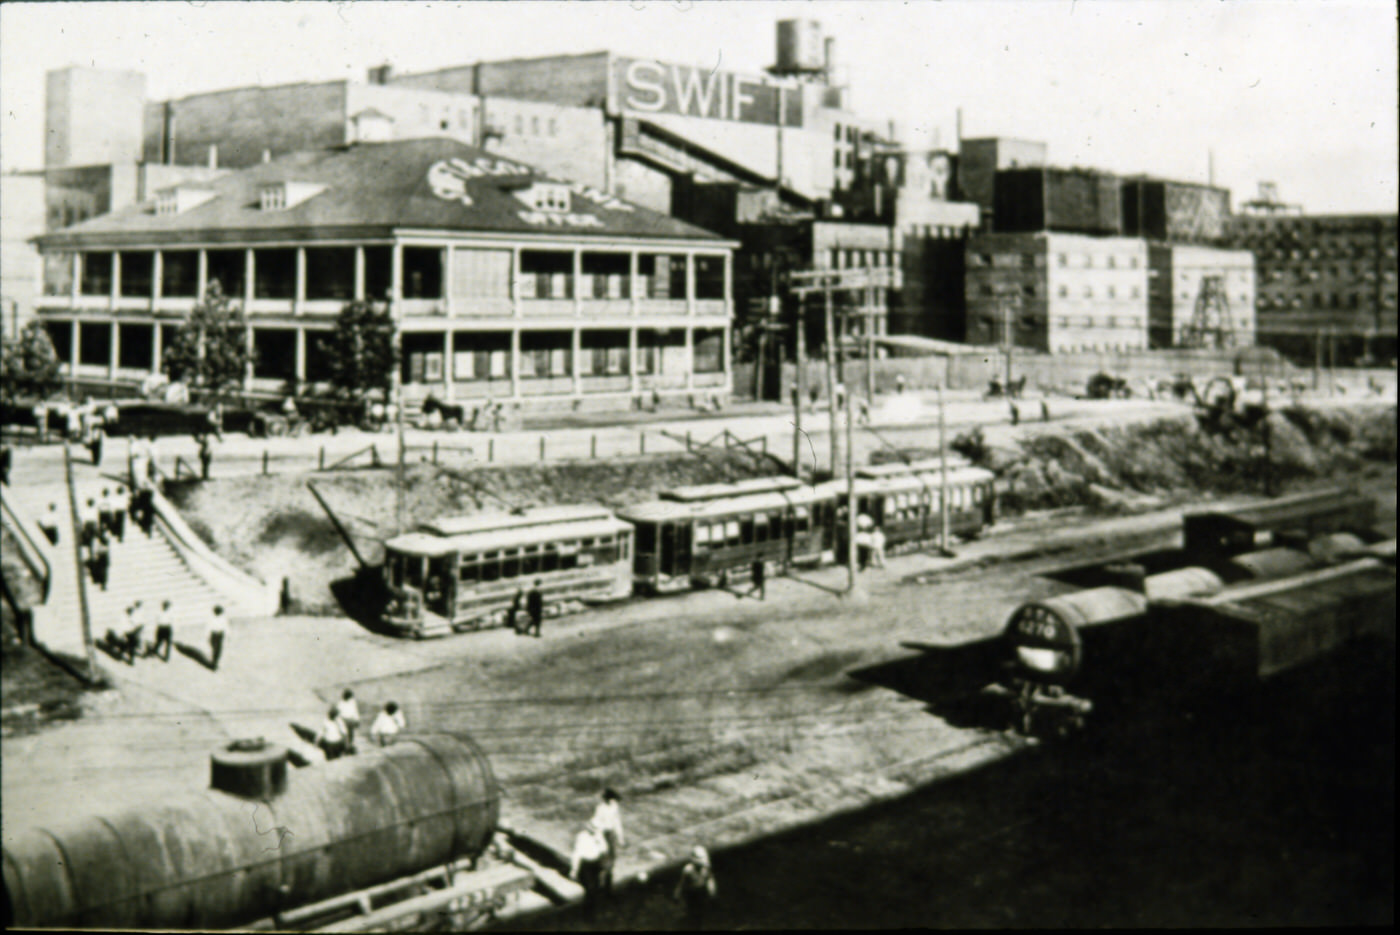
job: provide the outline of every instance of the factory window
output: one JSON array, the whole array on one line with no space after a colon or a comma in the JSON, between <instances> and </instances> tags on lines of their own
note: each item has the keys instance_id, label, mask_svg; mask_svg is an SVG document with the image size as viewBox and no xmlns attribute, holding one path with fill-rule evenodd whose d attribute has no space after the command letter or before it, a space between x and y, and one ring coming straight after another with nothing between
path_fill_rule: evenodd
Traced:
<instances>
[{"instance_id":1,"label":"factory window","mask_svg":"<svg viewBox=\"0 0 1400 935\"><path fill-rule=\"evenodd\" d=\"M355 262L355 250L351 247L335 247L331 248L308 248L305 252L306 273L305 299L337 299L346 300L354 298Z\"/></svg>"},{"instance_id":2,"label":"factory window","mask_svg":"<svg viewBox=\"0 0 1400 935\"><path fill-rule=\"evenodd\" d=\"M842 126L839 122L834 125L834 137L837 142L841 141L842 137Z\"/></svg>"},{"instance_id":3,"label":"factory window","mask_svg":"<svg viewBox=\"0 0 1400 935\"><path fill-rule=\"evenodd\" d=\"M624 330L605 330L601 331L582 331L580 338L581 355L580 364L581 376L591 376L621 375L630 373L628 355L628 333Z\"/></svg>"},{"instance_id":4,"label":"factory window","mask_svg":"<svg viewBox=\"0 0 1400 935\"><path fill-rule=\"evenodd\" d=\"M402 281L403 299L439 299L443 297L443 249L435 247L404 247L402 251Z\"/></svg>"},{"instance_id":5,"label":"factory window","mask_svg":"<svg viewBox=\"0 0 1400 935\"><path fill-rule=\"evenodd\" d=\"M119 288L121 296L148 298L152 296L152 288L154 253L149 251L140 252L121 252L120 257L120 279Z\"/></svg>"},{"instance_id":6,"label":"factory window","mask_svg":"<svg viewBox=\"0 0 1400 935\"><path fill-rule=\"evenodd\" d=\"M1116 327L1117 325L1116 317L1111 315L1107 317L1105 323L1105 327L1111 329Z\"/></svg>"},{"instance_id":7,"label":"factory window","mask_svg":"<svg viewBox=\"0 0 1400 935\"><path fill-rule=\"evenodd\" d=\"M253 376L260 378L269 378L287 380L295 380L296 338L294 329L268 328L254 328L253 333Z\"/></svg>"},{"instance_id":8,"label":"factory window","mask_svg":"<svg viewBox=\"0 0 1400 935\"><path fill-rule=\"evenodd\" d=\"M72 354L72 323L67 321L51 321L44 322L45 329L53 346L57 360L64 363L70 363Z\"/></svg>"},{"instance_id":9,"label":"factory window","mask_svg":"<svg viewBox=\"0 0 1400 935\"><path fill-rule=\"evenodd\" d=\"M1140 298L1141 294L1141 290L1139 286L1133 286L1131 290L1131 298Z\"/></svg>"},{"instance_id":10,"label":"factory window","mask_svg":"<svg viewBox=\"0 0 1400 935\"><path fill-rule=\"evenodd\" d=\"M551 137L556 137L558 133L558 123L556 118L550 118L548 122L548 135Z\"/></svg>"},{"instance_id":11,"label":"factory window","mask_svg":"<svg viewBox=\"0 0 1400 935\"><path fill-rule=\"evenodd\" d=\"M458 115L458 126L461 128L467 128L469 125L469 121L468 112L465 110L459 110Z\"/></svg>"},{"instance_id":12,"label":"factory window","mask_svg":"<svg viewBox=\"0 0 1400 935\"><path fill-rule=\"evenodd\" d=\"M553 332L523 332L520 339L521 343L520 368L522 378L541 378L569 376L572 372L572 337L568 331Z\"/></svg>"},{"instance_id":13,"label":"factory window","mask_svg":"<svg viewBox=\"0 0 1400 935\"><path fill-rule=\"evenodd\" d=\"M983 296L990 296L994 295L994 291L992 285L983 283L980 287L980 291Z\"/></svg>"},{"instance_id":14,"label":"factory window","mask_svg":"<svg viewBox=\"0 0 1400 935\"><path fill-rule=\"evenodd\" d=\"M193 250L162 251L161 264L161 294L165 297L195 297L197 290L198 262L198 252Z\"/></svg>"},{"instance_id":15,"label":"factory window","mask_svg":"<svg viewBox=\"0 0 1400 935\"><path fill-rule=\"evenodd\" d=\"M1067 267L1068 263L1068 258L1066 254L1062 253L1057 255L1058 266L1062 268Z\"/></svg>"},{"instance_id":16,"label":"factory window","mask_svg":"<svg viewBox=\"0 0 1400 935\"><path fill-rule=\"evenodd\" d=\"M1135 269L1138 267L1138 259L1135 255L1129 258L1129 264L1130 268Z\"/></svg>"},{"instance_id":17,"label":"factory window","mask_svg":"<svg viewBox=\"0 0 1400 935\"><path fill-rule=\"evenodd\" d=\"M121 324L119 333L118 366L125 369L151 370L153 363L153 327L148 324Z\"/></svg>"},{"instance_id":18,"label":"factory window","mask_svg":"<svg viewBox=\"0 0 1400 935\"><path fill-rule=\"evenodd\" d=\"M1023 294L1028 297L1034 297L1036 294L1036 288L1034 284L1025 284L1023 287Z\"/></svg>"},{"instance_id":19,"label":"factory window","mask_svg":"<svg viewBox=\"0 0 1400 935\"><path fill-rule=\"evenodd\" d=\"M331 379L330 362L333 358L334 332L327 330L308 330L306 332L305 380L309 382L323 382Z\"/></svg>"},{"instance_id":20,"label":"factory window","mask_svg":"<svg viewBox=\"0 0 1400 935\"><path fill-rule=\"evenodd\" d=\"M1021 266L1026 269L1033 269L1036 265L1036 254L1032 253L1024 253L1021 258Z\"/></svg>"},{"instance_id":21,"label":"factory window","mask_svg":"<svg viewBox=\"0 0 1400 935\"><path fill-rule=\"evenodd\" d=\"M630 278L630 257L623 253L584 253L582 257L582 270L586 281L580 286L584 296L601 299L626 299L631 297Z\"/></svg>"},{"instance_id":22,"label":"factory window","mask_svg":"<svg viewBox=\"0 0 1400 935\"><path fill-rule=\"evenodd\" d=\"M518 136L524 136L524 119L522 115L516 114L514 118L514 122L515 134Z\"/></svg>"},{"instance_id":23,"label":"factory window","mask_svg":"<svg viewBox=\"0 0 1400 935\"><path fill-rule=\"evenodd\" d=\"M1058 289L1058 293L1059 297L1063 298L1067 298L1069 295L1069 288L1065 285L1061 285Z\"/></svg>"},{"instance_id":24,"label":"factory window","mask_svg":"<svg viewBox=\"0 0 1400 935\"><path fill-rule=\"evenodd\" d=\"M1107 287L1107 296L1110 298L1116 298L1116 287L1112 285Z\"/></svg>"},{"instance_id":25,"label":"factory window","mask_svg":"<svg viewBox=\"0 0 1400 935\"><path fill-rule=\"evenodd\" d=\"M1085 261L1084 268L1088 269L1093 267L1093 258L1092 254L1086 253L1084 257Z\"/></svg>"},{"instance_id":26,"label":"factory window","mask_svg":"<svg viewBox=\"0 0 1400 935\"><path fill-rule=\"evenodd\" d=\"M254 298L289 299L295 297L297 263L295 250L290 248L256 250L254 258Z\"/></svg>"},{"instance_id":27,"label":"factory window","mask_svg":"<svg viewBox=\"0 0 1400 935\"><path fill-rule=\"evenodd\" d=\"M112 283L113 261L112 254L105 252L87 252L82 254L80 286L80 294L87 296L101 296L110 295Z\"/></svg>"},{"instance_id":28,"label":"factory window","mask_svg":"<svg viewBox=\"0 0 1400 935\"><path fill-rule=\"evenodd\" d=\"M533 116L531 119L531 135L538 137L540 135L540 120L538 116Z\"/></svg>"},{"instance_id":29,"label":"factory window","mask_svg":"<svg viewBox=\"0 0 1400 935\"><path fill-rule=\"evenodd\" d=\"M640 275L643 286L643 297L651 299L663 299L684 300L686 296L686 257L682 255L669 255L641 254L638 258Z\"/></svg>"}]
</instances>

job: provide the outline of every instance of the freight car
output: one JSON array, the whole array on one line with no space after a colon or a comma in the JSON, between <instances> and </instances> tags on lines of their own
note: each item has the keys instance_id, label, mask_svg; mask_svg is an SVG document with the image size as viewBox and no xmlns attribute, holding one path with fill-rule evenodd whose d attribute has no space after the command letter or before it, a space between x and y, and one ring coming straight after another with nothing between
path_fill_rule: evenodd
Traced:
<instances>
[{"instance_id":1,"label":"freight car","mask_svg":"<svg viewBox=\"0 0 1400 935\"><path fill-rule=\"evenodd\" d=\"M1050 714L1057 728L1081 727L1097 696L1129 697L1152 679L1143 675L1143 660L1157 652L1151 636L1162 632L1156 608L1177 602L1236 592L1241 588L1279 580L1301 580L1327 566L1322 556L1350 557L1332 548L1318 548L1315 556L1304 550L1273 548L1235 556L1212 568L1188 567L1142 578L1136 586L1103 586L1027 603L1012 613L1003 631L1005 671L996 690L1011 700L1016 725L1027 734L1040 716ZM1089 679L1083 678L1086 660L1095 661ZM1320 537L1318 541L1334 542L1336 537Z\"/></svg>"},{"instance_id":2,"label":"freight car","mask_svg":"<svg viewBox=\"0 0 1400 935\"><path fill-rule=\"evenodd\" d=\"M1375 524L1375 504L1373 499L1344 488L1329 489L1286 497L1251 506L1189 513L1183 517L1184 548L1195 560L1208 561L1299 538L1311 539L1324 534L1339 532L1357 533L1368 530Z\"/></svg>"},{"instance_id":3,"label":"freight car","mask_svg":"<svg viewBox=\"0 0 1400 935\"><path fill-rule=\"evenodd\" d=\"M230 928L327 898L482 854L496 830L501 793L484 753L465 735L436 734L405 737L390 747L287 775L285 748L269 745L232 746L213 755L212 789L170 796L136 807L73 815L61 823L5 835L3 852L4 918L6 926L183 929Z\"/></svg>"}]
</instances>

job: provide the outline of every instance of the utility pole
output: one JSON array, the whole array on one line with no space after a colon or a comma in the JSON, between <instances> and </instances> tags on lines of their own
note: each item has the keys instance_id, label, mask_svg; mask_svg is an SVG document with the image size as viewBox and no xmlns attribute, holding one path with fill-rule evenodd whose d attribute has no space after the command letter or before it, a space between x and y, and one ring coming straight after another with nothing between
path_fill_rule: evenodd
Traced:
<instances>
[{"instance_id":1,"label":"utility pole","mask_svg":"<svg viewBox=\"0 0 1400 935\"><path fill-rule=\"evenodd\" d=\"M947 453L943 383L946 379L946 371L944 381L939 381L937 394L938 412L940 471L940 547L945 556L951 555L950 544L950 517L948 499Z\"/></svg>"},{"instance_id":2,"label":"utility pole","mask_svg":"<svg viewBox=\"0 0 1400 935\"><path fill-rule=\"evenodd\" d=\"M867 334L867 375L867 399L872 412L875 404L876 383L874 370L875 358L875 335L877 302L876 298L877 290L873 286L867 291L868 301L864 320Z\"/></svg>"},{"instance_id":3,"label":"utility pole","mask_svg":"<svg viewBox=\"0 0 1400 935\"><path fill-rule=\"evenodd\" d=\"M1003 343L1005 362L1005 393L1010 399L1013 368L1012 358L1014 343L1014 334L1012 328L1012 296L1006 292L1001 295Z\"/></svg>"},{"instance_id":4,"label":"utility pole","mask_svg":"<svg viewBox=\"0 0 1400 935\"><path fill-rule=\"evenodd\" d=\"M857 499L854 485L853 430L853 393L848 390L845 397L846 415L846 460L845 464L847 493L847 556L848 578L847 595L858 596L859 584L857 576L857 546L858 522Z\"/></svg>"},{"instance_id":5,"label":"utility pole","mask_svg":"<svg viewBox=\"0 0 1400 935\"><path fill-rule=\"evenodd\" d=\"M83 639L88 665L88 682L96 685L97 673L91 625L91 613L86 580L84 573L81 534L81 524L74 481L69 441L65 438L63 445L66 484L69 498L72 527L72 538L79 597Z\"/></svg>"},{"instance_id":6,"label":"utility pole","mask_svg":"<svg viewBox=\"0 0 1400 935\"><path fill-rule=\"evenodd\" d=\"M832 289L829 282L824 290L825 334L827 369L826 379L829 405L830 427L830 473L834 479L837 475L839 452L838 410L836 396L836 378L837 356Z\"/></svg>"},{"instance_id":7,"label":"utility pole","mask_svg":"<svg viewBox=\"0 0 1400 935\"><path fill-rule=\"evenodd\" d=\"M799 294L796 298L795 319L795 373L793 397L794 418L793 449L793 471L796 478L801 480L801 470L802 412L806 390L805 370L806 356L805 325L805 296Z\"/></svg>"},{"instance_id":8,"label":"utility pole","mask_svg":"<svg viewBox=\"0 0 1400 935\"><path fill-rule=\"evenodd\" d=\"M398 351L393 362L391 389L392 402L395 408L398 442L398 452L396 478L396 532L401 535L404 530L405 443L404 412L403 398L404 392L401 370L403 363L402 345L403 337L401 329L396 323L395 332L395 345ZM393 293L390 294L391 318Z\"/></svg>"}]
</instances>

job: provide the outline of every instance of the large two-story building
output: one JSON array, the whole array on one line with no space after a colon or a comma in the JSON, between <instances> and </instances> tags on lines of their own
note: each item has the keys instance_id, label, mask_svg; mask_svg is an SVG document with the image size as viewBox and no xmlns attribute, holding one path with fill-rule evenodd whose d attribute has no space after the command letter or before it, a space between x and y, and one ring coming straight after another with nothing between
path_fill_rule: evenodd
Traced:
<instances>
[{"instance_id":1,"label":"large two-story building","mask_svg":"<svg viewBox=\"0 0 1400 935\"><path fill-rule=\"evenodd\" d=\"M252 362L245 389L272 393L314 386L327 378L321 346L344 304L359 299L388 302L402 342L402 382L409 402L431 393L449 400L509 399L544 404L619 406L642 394L726 393L729 389L733 242L580 183L562 182L525 164L448 139L432 138L382 143L358 143L292 154L206 181L170 187L143 202L38 238L46 267L39 312L74 378L87 382L136 382L158 369L171 334L214 279L244 306Z\"/></svg>"}]
</instances>

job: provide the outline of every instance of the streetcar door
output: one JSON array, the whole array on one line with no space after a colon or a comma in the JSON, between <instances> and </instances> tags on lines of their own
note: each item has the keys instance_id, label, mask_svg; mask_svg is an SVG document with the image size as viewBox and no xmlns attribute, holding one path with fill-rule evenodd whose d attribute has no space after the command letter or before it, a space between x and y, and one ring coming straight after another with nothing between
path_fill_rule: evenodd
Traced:
<instances>
[{"instance_id":1,"label":"streetcar door","mask_svg":"<svg viewBox=\"0 0 1400 935\"><path fill-rule=\"evenodd\" d=\"M691 568L691 551L690 530L687 524L666 523L661 528L661 572L670 576L689 575Z\"/></svg>"}]
</instances>

